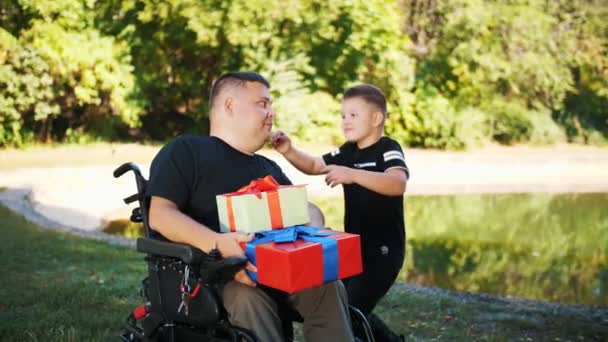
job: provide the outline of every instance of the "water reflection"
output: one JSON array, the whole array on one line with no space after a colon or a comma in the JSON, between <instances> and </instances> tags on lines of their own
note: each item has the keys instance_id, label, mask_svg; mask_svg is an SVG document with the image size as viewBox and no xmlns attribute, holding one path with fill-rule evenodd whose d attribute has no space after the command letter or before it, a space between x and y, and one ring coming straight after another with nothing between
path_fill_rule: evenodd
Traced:
<instances>
[{"instance_id":1,"label":"water reflection","mask_svg":"<svg viewBox=\"0 0 608 342\"><path fill-rule=\"evenodd\" d=\"M608 194L486 194L482 195L438 196L411 196L406 200L407 242L407 262L399 277L408 282L463 291L482 292L567 303L578 303L608 305ZM328 227L342 229L343 207L342 198L314 200L325 213ZM142 236L140 225L123 220L112 222L106 231L132 237Z\"/></svg>"},{"instance_id":2,"label":"water reflection","mask_svg":"<svg viewBox=\"0 0 608 342\"><path fill-rule=\"evenodd\" d=\"M144 237L144 230L142 224L138 223L134 223L129 220L125 219L120 219L111 221L105 226L104 232L116 235L120 235L131 238Z\"/></svg>"},{"instance_id":3,"label":"water reflection","mask_svg":"<svg viewBox=\"0 0 608 342\"><path fill-rule=\"evenodd\" d=\"M483 292L568 303L608 304L608 194L487 194L483 195L441 196L411 196L406 201L406 211L408 246L406 265L399 279L423 285L429 285L462 291ZM328 226L341 227L343 211L340 200L325 200L318 203L327 212Z\"/></svg>"}]
</instances>

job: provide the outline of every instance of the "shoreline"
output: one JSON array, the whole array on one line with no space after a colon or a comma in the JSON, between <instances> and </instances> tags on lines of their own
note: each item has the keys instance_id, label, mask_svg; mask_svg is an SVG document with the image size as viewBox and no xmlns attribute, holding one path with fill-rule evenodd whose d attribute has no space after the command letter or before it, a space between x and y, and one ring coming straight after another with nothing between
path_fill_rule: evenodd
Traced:
<instances>
[{"instance_id":1,"label":"shoreline","mask_svg":"<svg viewBox=\"0 0 608 342\"><path fill-rule=\"evenodd\" d=\"M88 231L98 231L111 220L129 217L133 206L126 206L121 199L136 192L134 177L128 174L118 179L113 178L112 171L123 162L133 161L141 167L143 175L147 177L149 164L159 147L130 144L126 145L103 144L92 146L69 146L57 148L39 148L28 150L0 150L0 185L9 191L0 196L1 201L21 202L17 207L19 212L31 211L30 216L37 215L63 226ZM407 187L406 197L421 195L448 195L494 193L589 193L608 192L608 148L566 145L553 147L500 147L492 146L472 151L405 150L406 159L411 172ZM342 197L341 186L330 188L325 184L323 176L308 176L301 173L286 162L284 158L272 150L264 149L259 153L277 162L294 184L307 184L309 198L330 197ZM328 147L310 147L310 152L322 154Z\"/></svg>"}]
</instances>

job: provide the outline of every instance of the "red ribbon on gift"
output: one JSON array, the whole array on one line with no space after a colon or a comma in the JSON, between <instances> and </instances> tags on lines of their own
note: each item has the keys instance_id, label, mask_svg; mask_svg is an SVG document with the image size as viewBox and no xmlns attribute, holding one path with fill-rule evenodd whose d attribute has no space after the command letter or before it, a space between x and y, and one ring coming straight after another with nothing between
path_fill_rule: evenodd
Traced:
<instances>
[{"instance_id":1,"label":"red ribbon on gift","mask_svg":"<svg viewBox=\"0 0 608 342\"><path fill-rule=\"evenodd\" d=\"M261 199L261 193L266 191L270 215L272 229L283 228L283 223L279 197L278 190L280 185L270 174L268 176L251 181L249 184L232 193L225 194L226 200L229 224L231 232L236 232L236 226L232 203L232 196L237 195L252 194Z\"/></svg>"}]
</instances>

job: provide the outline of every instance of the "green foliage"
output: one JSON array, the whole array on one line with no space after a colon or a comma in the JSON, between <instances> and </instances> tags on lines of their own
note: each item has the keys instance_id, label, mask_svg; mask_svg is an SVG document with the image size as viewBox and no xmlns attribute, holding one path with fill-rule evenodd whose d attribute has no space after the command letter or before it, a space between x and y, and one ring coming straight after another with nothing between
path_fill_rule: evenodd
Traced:
<instances>
[{"instance_id":1,"label":"green foliage","mask_svg":"<svg viewBox=\"0 0 608 342\"><path fill-rule=\"evenodd\" d=\"M329 134L328 140L335 140L335 96L343 91L346 86L356 81L381 82L391 94L393 89L402 89L403 79L412 78L412 69L406 55L402 53L405 41L400 31L399 13L393 2L381 1L364 2L307 0L303 1L207 1L173 0L164 2L150 1L116 1L96 4L100 15L98 22L103 32L121 37L129 42L136 74L144 92L150 100L150 117L156 122L175 122L152 137L164 138L181 133L189 126L196 125L198 132L206 132L208 90L213 80L223 72L235 70L252 70L260 72L273 81L273 91L276 96L301 98L277 99L280 113L286 117L295 118L295 122L280 121L278 125L305 140ZM155 129L146 123L147 117L143 124L149 132ZM311 129L311 124L320 124L318 131Z\"/></svg>"},{"instance_id":2,"label":"green foliage","mask_svg":"<svg viewBox=\"0 0 608 342\"><path fill-rule=\"evenodd\" d=\"M496 97L489 103L483 105L482 109L486 113L490 114L486 124L489 137L493 140L505 144L511 144L524 142L545 143L549 143L565 140L565 134L552 119L550 110L544 108L536 110L528 108L523 104L517 101L509 101L500 97Z\"/></svg>"},{"instance_id":3,"label":"green foliage","mask_svg":"<svg viewBox=\"0 0 608 342\"><path fill-rule=\"evenodd\" d=\"M107 0L7 0L0 13L0 66L3 70L2 87L28 83L31 77L39 79L26 89L7 91L2 100L0 146L19 145L27 141L85 141L125 137L164 140L180 133L207 133L208 92L213 80L226 71L249 70L260 72L271 79L278 112L277 124L300 140L339 141L337 104L344 89L361 81L379 86L387 94L390 115L386 125L386 133L409 146L459 149L494 141L505 144L562 142L603 143L608 142L608 4L601 0L581 1L518 0L505 2L485 0L350 1L292 0ZM31 71L14 67L17 59L37 64ZM30 57L17 57L18 51L29 51Z\"/></svg>"},{"instance_id":4,"label":"green foliage","mask_svg":"<svg viewBox=\"0 0 608 342\"><path fill-rule=\"evenodd\" d=\"M604 2L596 0L583 4L564 1L558 2L551 7L552 12L557 16L564 26L569 27L572 35L576 35L577 39L574 49L576 60L576 65L573 69L575 87L566 98L564 108L554 114L558 122L564 126L569 140L582 143L605 144L608 140L608 46L607 42L608 38L608 7Z\"/></svg>"},{"instance_id":5,"label":"green foliage","mask_svg":"<svg viewBox=\"0 0 608 342\"><path fill-rule=\"evenodd\" d=\"M63 1L20 1L21 9L33 15L27 26L22 27L18 37L13 37L6 31L2 30L0 47L7 57L0 61L0 87L6 89L1 100L3 122L0 137L0 145L20 145L28 132L35 134L37 140L47 141L72 139L75 133L94 136L101 135L105 138L115 138L119 127L136 127L139 123L139 116L143 109L130 64L130 57L124 44L116 42L115 38L100 35L99 31L91 27L91 2L67 0ZM108 120L113 125L107 126Z\"/></svg>"},{"instance_id":6,"label":"green foliage","mask_svg":"<svg viewBox=\"0 0 608 342\"><path fill-rule=\"evenodd\" d=\"M607 117L599 106L583 109L586 120L577 120L580 115L572 114L572 108L583 102L567 98L580 92L576 75L577 70L591 70L594 77L601 75L604 69L606 33L605 24L599 18L605 15L608 7L594 1L589 3L562 1L548 3L544 1L516 1L506 2L452 0L438 4L432 1L406 2L402 5L407 13L406 29L414 44L414 54L418 59L417 78L421 88L435 90L416 97L418 102L437 103L433 106L415 106L414 115L420 118L413 127L414 135L409 139L413 145L448 147L468 146L467 135L451 129L453 121L458 121L462 118L455 114L466 108L475 108L484 115L486 124L480 125L476 135L486 141L492 140L508 144L519 142L548 143L565 140L564 129L557 125L566 126L570 136L586 129L605 131ZM579 128L568 129L568 123L579 122ZM440 110L441 114L428 114L429 108ZM439 116L444 120L428 120L428 116ZM584 19L590 11L594 13L589 21ZM448 100L453 110L448 110L444 99ZM599 89L591 94L602 95Z\"/></svg>"},{"instance_id":7,"label":"green foliage","mask_svg":"<svg viewBox=\"0 0 608 342\"><path fill-rule=\"evenodd\" d=\"M292 69L294 63L268 63L265 68L269 79L272 85L272 92L275 99L273 107L277 114L275 121L277 127L302 140L311 141L322 144L334 145L342 141L342 135L340 129L340 104L329 94L320 90L313 93L307 88L303 87L302 76ZM312 131L310 127L316 127Z\"/></svg>"},{"instance_id":8,"label":"green foliage","mask_svg":"<svg viewBox=\"0 0 608 342\"><path fill-rule=\"evenodd\" d=\"M27 139L27 128L23 127L22 115L30 115L36 120L59 114L59 106L53 102L54 97L53 90L53 78L50 71L50 67L36 49L21 46L10 34L0 28L0 52L4 53L0 58L0 146L11 145L21 146Z\"/></svg>"}]
</instances>

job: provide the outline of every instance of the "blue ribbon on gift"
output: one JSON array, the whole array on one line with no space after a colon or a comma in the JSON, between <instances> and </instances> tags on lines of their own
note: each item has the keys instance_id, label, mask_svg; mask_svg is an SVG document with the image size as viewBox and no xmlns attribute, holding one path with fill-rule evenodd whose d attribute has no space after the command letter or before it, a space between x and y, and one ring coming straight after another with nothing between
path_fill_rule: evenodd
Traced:
<instances>
[{"instance_id":1,"label":"blue ribbon on gift","mask_svg":"<svg viewBox=\"0 0 608 342\"><path fill-rule=\"evenodd\" d=\"M254 239L246 244L245 254L249 260L253 265L257 265L255 252L256 246L262 244L270 242L281 243L290 243L295 242L298 238L310 242L315 242L321 244L323 253L323 279L325 283L338 279L338 254L337 241L326 237L338 233L329 231L324 228L317 227L295 226L286 228L275 230L259 232L255 233ZM258 282L257 273L248 271L250 278L256 282Z\"/></svg>"}]
</instances>

